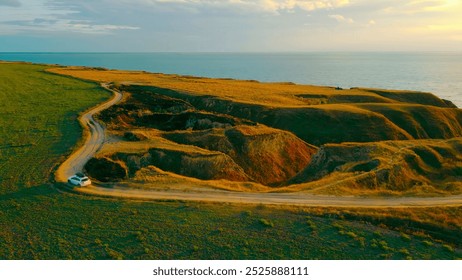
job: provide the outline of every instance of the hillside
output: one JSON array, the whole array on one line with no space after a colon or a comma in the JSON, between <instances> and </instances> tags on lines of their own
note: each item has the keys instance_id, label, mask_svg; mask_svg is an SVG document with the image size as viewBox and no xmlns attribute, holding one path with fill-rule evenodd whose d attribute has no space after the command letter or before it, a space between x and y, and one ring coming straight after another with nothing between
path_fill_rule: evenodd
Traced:
<instances>
[{"instance_id":1,"label":"hillside","mask_svg":"<svg viewBox=\"0 0 462 280\"><path fill-rule=\"evenodd\" d=\"M261 123L271 127L289 131L310 144L319 145L330 143L353 142L365 142L389 140L423 139L430 138L436 139L458 137L462 135L462 111L456 108L451 102L443 100L429 93L408 91L365 89L360 88L344 89L285 83L262 83L255 81L244 81L225 79L215 79L159 74L110 70L99 70L80 68L59 68L50 70L58 73L101 82L115 82L120 89L134 95L138 99L140 94L157 95L187 103L197 109L220 115L226 115L249 121ZM372 131L370 127L381 127Z\"/></svg>"},{"instance_id":2,"label":"hillside","mask_svg":"<svg viewBox=\"0 0 462 280\"><path fill-rule=\"evenodd\" d=\"M412 194L427 194L460 193L462 189L462 138L454 138L449 140L393 141L362 143L327 144L322 147L305 169L287 183L293 191L315 189L319 193L333 194L344 193L356 194L361 193L372 193L395 194L401 193Z\"/></svg>"},{"instance_id":3,"label":"hillside","mask_svg":"<svg viewBox=\"0 0 462 280\"><path fill-rule=\"evenodd\" d=\"M82 195L67 191L66 185L52 181L54 170L74 148L83 135L77 119L79 113L108 99L110 95L96 84L50 74L45 71L48 66L0 62L0 112L2 124L0 128L0 260L65 259L127 259L131 260L186 259L341 259L460 259L462 255L461 245L462 207L358 209L304 207L173 201L137 201ZM188 184L194 183L194 188L211 187L243 191L267 191L267 187L257 183L222 180L202 180L189 178L151 166L139 170L129 182L130 186L147 187L146 181L156 182L149 187L187 189ZM138 144L144 141L155 141L155 136L164 137L169 133L188 133L184 132L166 132L144 129L127 131L123 129L108 136L108 144L102 152L110 151L110 143L120 145L124 142L132 151L140 152L145 148ZM171 145L180 146L164 139L158 147L166 149Z\"/></svg>"},{"instance_id":4,"label":"hillside","mask_svg":"<svg viewBox=\"0 0 462 280\"><path fill-rule=\"evenodd\" d=\"M257 183L248 188L235 188L240 190L279 191L304 191L333 194L366 194L381 193L436 194L461 193L462 187L460 183L462 160L458 144L462 135L462 112L449 101L443 100L429 93L421 92L358 88L346 89L284 83L265 83L224 79L214 79L195 77L74 67L70 68L56 68L49 71L110 84L125 95L124 101L102 112L98 117L112 132L114 142L100 152L86 169L101 181L147 179L146 183L152 183L156 176L146 176L153 170L201 180L219 180ZM111 170L119 175L101 176L103 169Z\"/></svg>"}]
</instances>

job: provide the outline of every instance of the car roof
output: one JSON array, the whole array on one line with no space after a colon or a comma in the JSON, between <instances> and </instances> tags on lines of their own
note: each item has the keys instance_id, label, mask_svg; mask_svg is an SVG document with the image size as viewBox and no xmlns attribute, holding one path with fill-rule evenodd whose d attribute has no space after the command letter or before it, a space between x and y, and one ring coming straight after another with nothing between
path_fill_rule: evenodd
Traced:
<instances>
[{"instance_id":1,"label":"car roof","mask_svg":"<svg viewBox=\"0 0 462 280\"><path fill-rule=\"evenodd\" d=\"M89 179L87 176L81 177L74 175L75 176L71 176L70 179L76 179L80 181L84 180L85 179Z\"/></svg>"}]
</instances>

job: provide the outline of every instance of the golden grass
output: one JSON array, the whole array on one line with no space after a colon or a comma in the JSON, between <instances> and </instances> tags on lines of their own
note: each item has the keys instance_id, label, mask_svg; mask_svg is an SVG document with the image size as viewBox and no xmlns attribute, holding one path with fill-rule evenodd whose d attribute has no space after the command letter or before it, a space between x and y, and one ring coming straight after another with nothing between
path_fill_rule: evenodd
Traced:
<instances>
[{"instance_id":1,"label":"golden grass","mask_svg":"<svg viewBox=\"0 0 462 280\"><path fill-rule=\"evenodd\" d=\"M136 172L135 176L129 181L128 186L131 188L158 190L178 190L186 192L190 191L195 192L203 190L209 192L215 190L220 190L244 192L266 192L272 189L268 187L254 182L237 182L226 180L202 180L195 178L180 175L175 173L164 171L154 166L148 166L150 167L143 168Z\"/></svg>"},{"instance_id":2,"label":"golden grass","mask_svg":"<svg viewBox=\"0 0 462 280\"><path fill-rule=\"evenodd\" d=\"M327 145L323 148L332 151L325 156L339 163L334 172L328 173L317 180L290 185L279 190L287 192L308 192L320 194L337 195L388 195L427 196L457 194L462 193L462 183L460 171L462 170L462 138L455 138L447 140L418 140L388 141L369 143L354 143L332 144ZM378 160L379 165L369 171L352 171L355 165L371 161ZM320 166L313 166L311 170L325 171L326 167L320 161ZM385 172L390 175L388 180L380 179Z\"/></svg>"},{"instance_id":3,"label":"golden grass","mask_svg":"<svg viewBox=\"0 0 462 280\"><path fill-rule=\"evenodd\" d=\"M388 103L397 102L392 99L383 97L368 90L364 90L357 88L345 90L337 90L333 87L306 85L301 85L289 83L265 83L254 81L247 81L227 79L217 79L174 75L149 73L140 71L132 71L110 70L103 71L89 68L77 67L69 67L65 68L54 68L47 70L54 73L76 77L82 79L100 82L110 82L121 83L140 84L165 88L196 95L212 95L224 99L242 103L255 104L272 107L302 107L324 103L328 103L331 98L331 103L352 103L345 98L338 98L342 96L363 98L365 100L373 100L376 102ZM408 93L405 91L393 91L395 92ZM342 101L336 101L337 98Z\"/></svg>"},{"instance_id":4,"label":"golden grass","mask_svg":"<svg viewBox=\"0 0 462 280\"><path fill-rule=\"evenodd\" d=\"M276 130L267 126L256 124L258 125L254 126L242 125L235 128L235 129L241 133L246 136L252 136L263 135L274 134Z\"/></svg>"},{"instance_id":5,"label":"golden grass","mask_svg":"<svg viewBox=\"0 0 462 280\"><path fill-rule=\"evenodd\" d=\"M132 141L124 141L120 135L113 135L111 142L105 144L97 154L97 157L99 157L116 153L143 153L147 152L151 148L155 148L183 152L191 154L204 155L216 155L221 153L212 151L195 146L179 144L161 137L160 131L156 130L131 130L134 132L142 134L148 138L145 140L132 142Z\"/></svg>"}]
</instances>

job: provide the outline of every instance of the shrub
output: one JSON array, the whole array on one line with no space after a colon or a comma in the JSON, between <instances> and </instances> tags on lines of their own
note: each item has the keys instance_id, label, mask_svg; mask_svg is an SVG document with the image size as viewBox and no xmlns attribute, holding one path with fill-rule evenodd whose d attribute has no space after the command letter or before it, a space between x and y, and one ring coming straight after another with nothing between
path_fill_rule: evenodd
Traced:
<instances>
[{"instance_id":1,"label":"shrub","mask_svg":"<svg viewBox=\"0 0 462 280\"><path fill-rule=\"evenodd\" d=\"M442 247L448 251L453 253L454 252L454 248L450 245L446 244L445 243Z\"/></svg>"},{"instance_id":2,"label":"shrub","mask_svg":"<svg viewBox=\"0 0 462 280\"><path fill-rule=\"evenodd\" d=\"M309 219L308 218L306 222L308 226L309 226L311 230L315 230L317 229L317 225L311 220Z\"/></svg>"},{"instance_id":3,"label":"shrub","mask_svg":"<svg viewBox=\"0 0 462 280\"><path fill-rule=\"evenodd\" d=\"M432 242L428 240L426 240L422 241L423 244L429 247L433 246L433 242Z\"/></svg>"},{"instance_id":4,"label":"shrub","mask_svg":"<svg viewBox=\"0 0 462 280\"><path fill-rule=\"evenodd\" d=\"M371 247L374 248L378 248L378 241L375 239L374 238L371 242Z\"/></svg>"},{"instance_id":5,"label":"shrub","mask_svg":"<svg viewBox=\"0 0 462 280\"><path fill-rule=\"evenodd\" d=\"M402 239L406 241L410 241L411 239L411 238L408 234L401 232L400 235Z\"/></svg>"},{"instance_id":6,"label":"shrub","mask_svg":"<svg viewBox=\"0 0 462 280\"><path fill-rule=\"evenodd\" d=\"M356 233L349 231L350 232L346 232L345 234L350 237L354 239L358 238L358 235Z\"/></svg>"},{"instance_id":7,"label":"shrub","mask_svg":"<svg viewBox=\"0 0 462 280\"><path fill-rule=\"evenodd\" d=\"M363 248L367 247L366 246L365 239L364 237L360 237L356 239L358 240L360 246Z\"/></svg>"},{"instance_id":8,"label":"shrub","mask_svg":"<svg viewBox=\"0 0 462 280\"><path fill-rule=\"evenodd\" d=\"M410 252L407 250L409 249L403 248L399 250L399 254L400 253L407 256L408 255L410 255Z\"/></svg>"},{"instance_id":9,"label":"shrub","mask_svg":"<svg viewBox=\"0 0 462 280\"><path fill-rule=\"evenodd\" d=\"M241 215L244 217L248 217L252 216L252 211L248 210L244 211L243 211Z\"/></svg>"},{"instance_id":10,"label":"shrub","mask_svg":"<svg viewBox=\"0 0 462 280\"><path fill-rule=\"evenodd\" d=\"M387 242L384 240L383 240L378 243L379 247L386 251L393 251L393 248L389 247Z\"/></svg>"},{"instance_id":11,"label":"shrub","mask_svg":"<svg viewBox=\"0 0 462 280\"><path fill-rule=\"evenodd\" d=\"M263 219L263 218L259 220L260 224L261 224L266 227L274 227L274 226L273 222L266 219Z\"/></svg>"},{"instance_id":12,"label":"shrub","mask_svg":"<svg viewBox=\"0 0 462 280\"><path fill-rule=\"evenodd\" d=\"M123 255L118 252L115 251L111 249L108 249L107 251L108 255L111 259L118 260L123 260Z\"/></svg>"},{"instance_id":13,"label":"shrub","mask_svg":"<svg viewBox=\"0 0 462 280\"><path fill-rule=\"evenodd\" d=\"M344 226L340 224L336 223L333 223L332 226L338 230L339 230L339 231L344 229Z\"/></svg>"}]
</instances>

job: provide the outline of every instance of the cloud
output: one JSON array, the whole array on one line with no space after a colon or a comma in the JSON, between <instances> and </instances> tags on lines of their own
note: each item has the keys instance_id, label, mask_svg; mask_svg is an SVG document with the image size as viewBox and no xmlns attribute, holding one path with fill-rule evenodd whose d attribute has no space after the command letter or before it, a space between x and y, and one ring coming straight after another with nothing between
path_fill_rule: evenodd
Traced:
<instances>
[{"instance_id":1,"label":"cloud","mask_svg":"<svg viewBox=\"0 0 462 280\"><path fill-rule=\"evenodd\" d=\"M64 21L54 26L59 30L57 31L70 31L89 34L109 34L114 31L121 30L136 30L140 27L126 26L122 25L102 24L93 24L88 21L75 21L77 22L69 21Z\"/></svg>"},{"instance_id":2,"label":"cloud","mask_svg":"<svg viewBox=\"0 0 462 280\"><path fill-rule=\"evenodd\" d=\"M461 2L458 0L408 0L406 1L395 1L391 2L390 6L384 9L384 12L392 14L416 14L423 13L442 12L449 11L454 8L461 7Z\"/></svg>"},{"instance_id":3,"label":"cloud","mask_svg":"<svg viewBox=\"0 0 462 280\"><path fill-rule=\"evenodd\" d=\"M455 32L453 31L460 32L462 31L462 25L452 24L436 24L434 25L429 25L428 28L429 30L434 31Z\"/></svg>"},{"instance_id":4,"label":"cloud","mask_svg":"<svg viewBox=\"0 0 462 280\"><path fill-rule=\"evenodd\" d=\"M337 22L342 23L352 23L355 21L351 18L347 18L341 15L336 14L334 15L329 15L329 17L336 20Z\"/></svg>"},{"instance_id":5,"label":"cloud","mask_svg":"<svg viewBox=\"0 0 462 280\"><path fill-rule=\"evenodd\" d=\"M0 6L16 7L20 7L21 5L21 3L17 0L0 0Z\"/></svg>"},{"instance_id":6,"label":"cloud","mask_svg":"<svg viewBox=\"0 0 462 280\"><path fill-rule=\"evenodd\" d=\"M123 25L118 25L106 23L97 23L93 20L82 20L82 15L75 5L68 5L63 1L54 2L46 0L28 0L28 5L19 8L10 6L0 9L0 34L12 34L29 31L34 32L72 32L90 34L111 34L118 30L134 30L139 29L138 27ZM11 1L0 0L0 3L11 2Z\"/></svg>"},{"instance_id":7,"label":"cloud","mask_svg":"<svg viewBox=\"0 0 462 280\"><path fill-rule=\"evenodd\" d=\"M139 29L138 27L126 26L121 25L101 24L94 24L88 21L60 20L35 19L31 21L17 21L7 22L11 33L13 31L20 32L24 31L45 32L70 32L86 34L111 34L115 31L120 30L134 30Z\"/></svg>"},{"instance_id":8,"label":"cloud","mask_svg":"<svg viewBox=\"0 0 462 280\"><path fill-rule=\"evenodd\" d=\"M308 1L294 1L286 0L284 1L278 1L280 5L279 4L279 9L282 10L290 10L301 9L307 11L311 11L325 9L333 9L338 8L349 5L351 1L347 0L338 0Z\"/></svg>"},{"instance_id":9,"label":"cloud","mask_svg":"<svg viewBox=\"0 0 462 280\"><path fill-rule=\"evenodd\" d=\"M220 0L222 1L214 0L130 0L122 0L120 1L134 5L138 4L158 7L161 6L170 6L179 9L188 9L196 11L215 9L226 9L230 11L242 11L267 12L276 14L282 12L292 12L296 10L312 11L322 9L332 9L348 5L351 1L347 0Z\"/></svg>"},{"instance_id":10,"label":"cloud","mask_svg":"<svg viewBox=\"0 0 462 280\"><path fill-rule=\"evenodd\" d=\"M376 21L374 20L369 20L369 21L366 26L368 27L372 27L372 26L376 25Z\"/></svg>"}]
</instances>

